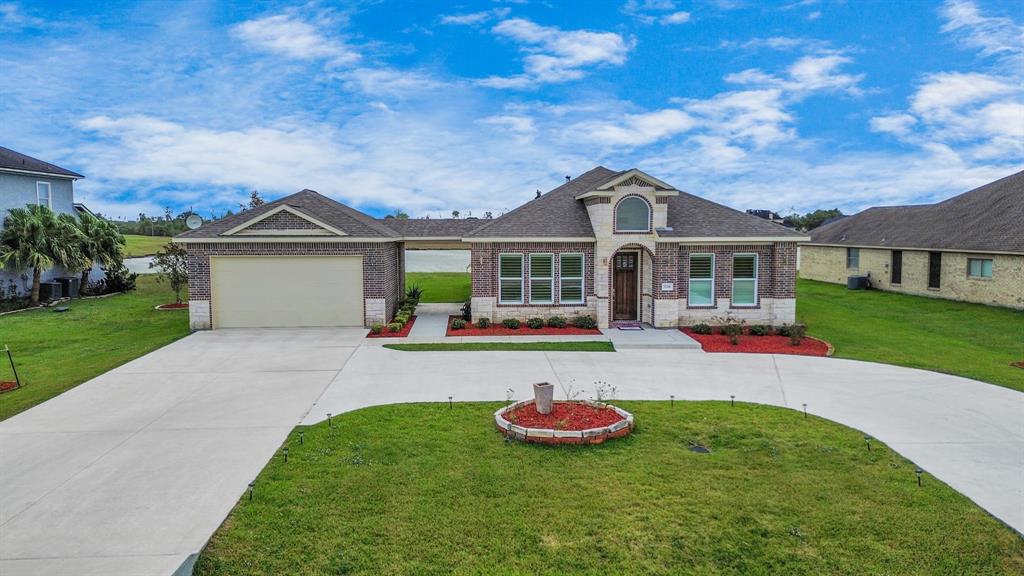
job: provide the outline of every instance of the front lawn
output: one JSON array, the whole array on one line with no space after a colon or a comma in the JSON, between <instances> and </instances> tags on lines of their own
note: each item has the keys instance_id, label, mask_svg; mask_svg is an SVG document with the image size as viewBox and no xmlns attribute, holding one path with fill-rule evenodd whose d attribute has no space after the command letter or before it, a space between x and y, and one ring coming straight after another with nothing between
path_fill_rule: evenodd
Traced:
<instances>
[{"instance_id":1,"label":"front lawn","mask_svg":"<svg viewBox=\"0 0 1024 576\"><path fill-rule=\"evenodd\" d=\"M137 235L125 234L126 245L123 250L125 257L140 257L153 255L171 241L171 237Z\"/></svg>"},{"instance_id":2,"label":"front lawn","mask_svg":"<svg viewBox=\"0 0 1024 576\"><path fill-rule=\"evenodd\" d=\"M808 326L808 334L827 340L835 346L835 357L857 359L926 369L963 376L1024 391L1024 369L1012 367L1011 362L1024 360L1024 312L975 304L879 291L851 291L840 285L799 279L797 293L797 317Z\"/></svg>"},{"instance_id":3,"label":"front lawn","mask_svg":"<svg viewBox=\"0 0 1024 576\"><path fill-rule=\"evenodd\" d=\"M64 304L71 310L61 314L45 308L0 317L0 348L5 344L11 348L24 388L0 395L0 421L49 399L85 381L186 335L189 331L187 310L159 311L152 309L156 305L175 301L167 283L157 284L155 274L138 277L136 292L103 298L74 300ZM0 380L13 380L5 354L0 360Z\"/></svg>"},{"instance_id":4,"label":"front lawn","mask_svg":"<svg viewBox=\"0 0 1024 576\"><path fill-rule=\"evenodd\" d=\"M569 351L592 352L615 352L613 344L607 341L583 341L581 342L478 342L464 343L433 343L389 344L383 346L386 348L403 351Z\"/></svg>"},{"instance_id":5,"label":"front lawn","mask_svg":"<svg viewBox=\"0 0 1024 576\"><path fill-rule=\"evenodd\" d=\"M444 574L733 574L737 575L906 574L1020 574L1024 569L1024 540L964 497L926 474L918 488L912 464L877 441L868 452L860 432L782 408L714 402L621 402L638 420L632 436L592 447L549 447L506 442L492 426L496 403L406 404L370 408L334 417L332 428L324 424L296 429L288 440L288 462L278 453L256 481L253 501L243 497L199 558L197 575ZM690 441L710 447L710 455L689 451Z\"/></svg>"},{"instance_id":6,"label":"front lawn","mask_svg":"<svg viewBox=\"0 0 1024 576\"><path fill-rule=\"evenodd\" d=\"M462 303L470 298L471 288L471 279L469 273L451 272L407 272L406 277L406 288L416 285L423 288L423 296L419 302L426 303Z\"/></svg>"}]
</instances>

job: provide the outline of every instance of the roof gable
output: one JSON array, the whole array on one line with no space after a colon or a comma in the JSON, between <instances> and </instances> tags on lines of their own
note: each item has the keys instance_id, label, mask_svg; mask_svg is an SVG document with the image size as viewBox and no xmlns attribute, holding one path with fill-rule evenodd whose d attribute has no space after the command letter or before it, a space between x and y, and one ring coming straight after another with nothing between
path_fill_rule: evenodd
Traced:
<instances>
[{"instance_id":1,"label":"roof gable","mask_svg":"<svg viewBox=\"0 0 1024 576\"><path fill-rule=\"evenodd\" d=\"M254 217L222 233L223 236L243 235L272 236L287 236L320 235L348 236L348 234L337 228L286 204L281 204L275 208Z\"/></svg>"}]
</instances>

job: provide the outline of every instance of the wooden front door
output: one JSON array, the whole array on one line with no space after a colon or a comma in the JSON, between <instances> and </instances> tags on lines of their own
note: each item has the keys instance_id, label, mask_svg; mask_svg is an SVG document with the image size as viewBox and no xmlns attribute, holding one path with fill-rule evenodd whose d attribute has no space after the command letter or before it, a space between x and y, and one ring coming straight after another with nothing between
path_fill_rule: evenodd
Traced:
<instances>
[{"instance_id":1,"label":"wooden front door","mask_svg":"<svg viewBox=\"0 0 1024 576\"><path fill-rule=\"evenodd\" d=\"M614 291L613 312L613 321L633 321L638 320L637 312L638 306L638 264L639 254L633 251L615 254L614 262L613 287Z\"/></svg>"}]
</instances>

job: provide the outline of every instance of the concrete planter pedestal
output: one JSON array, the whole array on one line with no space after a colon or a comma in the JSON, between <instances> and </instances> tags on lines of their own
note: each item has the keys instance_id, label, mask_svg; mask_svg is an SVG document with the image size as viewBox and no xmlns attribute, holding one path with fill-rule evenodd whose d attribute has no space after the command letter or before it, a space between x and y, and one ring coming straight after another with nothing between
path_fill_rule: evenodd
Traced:
<instances>
[{"instance_id":1,"label":"concrete planter pedestal","mask_svg":"<svg viewBox=\"0 0 1024 576\"><path fill-rule=\"evenodd\" d=\"M537 383L533 384L535 405L538 413L546 415L551 413L552 409L554 387L552 383Z\"/></svg>"}]
</instances>

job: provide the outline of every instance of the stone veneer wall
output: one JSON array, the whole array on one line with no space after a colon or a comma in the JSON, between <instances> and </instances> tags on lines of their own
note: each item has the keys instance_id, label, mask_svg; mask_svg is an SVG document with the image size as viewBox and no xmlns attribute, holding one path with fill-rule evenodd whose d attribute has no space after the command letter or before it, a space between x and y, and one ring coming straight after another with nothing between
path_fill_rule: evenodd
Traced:
<instances>
[{"instance_id":1,"label":"stone veneer wall","mask_svg":"<svg viewBox=\"0 0 1024 576\"><path fill-rule=\"evenodd\" d=\"M386 321L393 317L401 295L402 273L400 259L400 245L394 242L366 243L326 242L263 242L255 241L242 243L186 243L189 280L190 323L192 330L212 328L212 303L210 299L210 256L284 256L363 255L363 289L365 326Z\"/></svg>"},{"instance_id":2,"label":"stone veneer wall","mask_svg":"<svg viewBox=\"0 0 1024 576\"><path fill-rule=\"evenodd\" d=\"M873 288L917 295L950 299L1020 309L1024 309L1024 255L953 252L942 252L942 265L939 289L928 288L928 251L903 250L902 276L900 285L891 283L891 248L860 248L859 264L858 268L846 268L846 247L807 245L801 245L800 276L807 279L846 284L848 276L870 274ZM969 258L993 259L993 274L991 279L975 278L967 276L967 262Z\"/></svg>"},{"instance_id":3,"label":"stone veneer wall","mask_svg":"<svg viewBox=\"0 0 1024 576\"><path fill-rule=\"evenodd\" d=\"M582 314L594 315L594 244L585 242L564 242L532 243L528 242L478 243L471 243L472 295L473 321L486 318L497 323L506 318L524 319L536 316L545 318L557 315L569 318ZM498 255L507 253L524 254L524 304L498 304ZM555 264L554 279L554 304L529 304L529 257L531 253L554 253ZM560 262L558 256L562 253L584 253L584 290L586 303L582 304L560 304L559 299Z\"/></svg>"}]
</instances>

